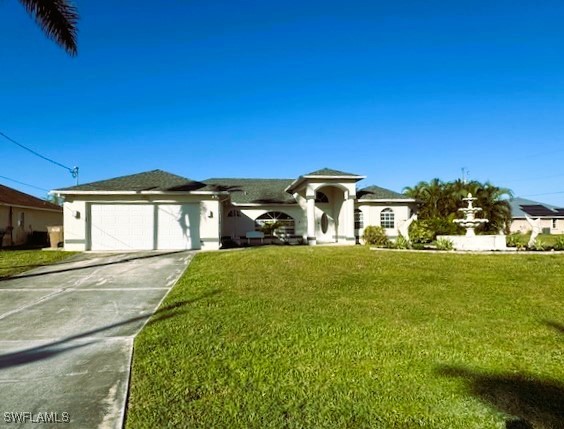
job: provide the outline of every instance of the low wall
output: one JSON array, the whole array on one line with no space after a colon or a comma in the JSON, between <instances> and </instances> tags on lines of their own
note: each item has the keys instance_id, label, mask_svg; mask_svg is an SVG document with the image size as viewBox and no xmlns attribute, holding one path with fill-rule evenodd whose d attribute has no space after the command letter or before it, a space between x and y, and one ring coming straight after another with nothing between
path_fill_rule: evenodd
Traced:
<instances>
[{"instance_id":1,"label":"low wall","mask_svg":"<svg viewBox=\"0 0 564 429\"><path fill-rule=\"evenodd\" d=\"M506 235L478 235L474 236L446 235L441 236L437 236L437 240L442 239L446 239L451 241L455 250L483 251L500 250L507 250L506 241Z\"/></svg>"}]
</instances>

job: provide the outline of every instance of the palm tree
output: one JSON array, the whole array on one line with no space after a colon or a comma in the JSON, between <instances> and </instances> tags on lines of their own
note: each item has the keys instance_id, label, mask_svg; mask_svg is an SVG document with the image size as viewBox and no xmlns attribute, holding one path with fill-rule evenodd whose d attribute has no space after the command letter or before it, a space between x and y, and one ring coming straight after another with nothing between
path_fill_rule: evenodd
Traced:
<instances>
[{"instance_id":1,"label":"palm tree","mask_svg":"<svg viewBox=\"0 0 564 429\"><path fill-rule=\"evenodd\" d=\"M19 0L31 16L33 16L46 35L66 50L69 55L73 56L77 54L77 23L79 16L76 7L68 0Z\"/></svg>"},{"instance_id":2,"label":"palm tree","mask_svg":"<svg viewBox=\"0 0 564 429\"><path fill-rule=\"evenodd\" d=\"M495 186L488 182L482 183L476 181L466 182L459 180L451 182L443 182L438 179L433 179L429 182L420 182L413 187L404 187L404 194L419 201L419 219L423 221L427 220L435 223L435 228L439 227L447 229L454 218L459 214L458 209L465 206L463 199L469 192L478 199L474 205L483 209L478 216L487 218L490 222L479 227L482 232L492 232L496 233L502 229L507 229L511 222L511 210L508 201L512 194L509 189Z\"/></svg>"}]
</instances>

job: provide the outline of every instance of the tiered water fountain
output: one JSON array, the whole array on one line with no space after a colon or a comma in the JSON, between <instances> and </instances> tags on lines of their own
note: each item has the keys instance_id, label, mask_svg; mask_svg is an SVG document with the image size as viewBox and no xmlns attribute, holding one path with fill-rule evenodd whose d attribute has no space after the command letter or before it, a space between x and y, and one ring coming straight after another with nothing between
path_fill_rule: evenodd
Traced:
<instances>
[{"instance_id":1,"label":"tiered water fountain","mask_svg":"<svg viewBox=\"0 0 564 429\"><path fill-rule=\"evenodd\" d=\"M456 219L453 221L466 229L466 234L462 236L458 235L454 236L437 236L437 239L446 239L451 241L455 250L485 251L490 250L506 250L506 238L504 234L494 235L475 235L475 228L490 221L483 218L476 218L476 213L483 210L479 207L474 207L473 202L478 199L472 196L471 192L462 200L467 202L467 207L458 209L466 216L462 219Z\"/></svg>"}]
</instances>

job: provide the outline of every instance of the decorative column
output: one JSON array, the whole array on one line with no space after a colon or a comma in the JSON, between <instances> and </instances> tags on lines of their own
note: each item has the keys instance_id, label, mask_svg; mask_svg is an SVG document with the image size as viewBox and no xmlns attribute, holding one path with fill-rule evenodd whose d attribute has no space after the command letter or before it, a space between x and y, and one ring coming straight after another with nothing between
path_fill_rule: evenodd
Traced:
<instances>
[{"instance_id":1,"label":"decorative column","mask_svg":"<svg viewBox=\"0 0 564 429\"><path fill-rule=\"evenodd\" d=\"M308 245L316 245L315 226L315 195L311 196L307 196L307 239Z\"/></svg>"},{"instance_id":2,"label":"decorative column","mask_svg":"<svg viewBox=\"0 0 564 429\"><path fill-rule=\"evenodd\" d=\"M354 213L354 197L349 194L344 202L343 207L346 213L345 220L346 222L344 230L346 239L346 244L354 245L356 242L355 235L354 222L355 218Z\"/></svg>"}]
</instances>

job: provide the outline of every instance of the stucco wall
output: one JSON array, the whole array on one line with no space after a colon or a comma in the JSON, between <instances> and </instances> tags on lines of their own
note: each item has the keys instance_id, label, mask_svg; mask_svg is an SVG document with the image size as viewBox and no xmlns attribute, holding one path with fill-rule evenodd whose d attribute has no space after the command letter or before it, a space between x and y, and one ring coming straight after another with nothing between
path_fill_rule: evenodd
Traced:
<instances>
[{"instance_id":1,"label":"stucco wall","mask_svg":"<svg viewBox=\"0 0 564 429\"><path fill-rule=\"evenodd\" d=\"M276 211L285 213L293 218L295 222L295 235L302 236L306 234L307 223L304 210L299 205L261 205L260 207L254 206L237 206L224 209L222 235L223 236L234 238L245 237L246 233L255 230L255 220L260 216L268 212ZM228 217L229 210L240 210L241 217Z\"/></svg>"},{"instance_id":2,"label":"stucco wall","mask_svg":"<svg viewBox=\"0 0 564 429\"><path fill-rule=\"evenodd\" d=\"M190 195L184 195L173 198L167 196L153 195L123 195L115 196L89 195L79 197L67 196L64 205L64 219L65 249L77 251L89 250L90 242L89 232L90 204L95 203L111 203L115 204L126 203L170 204L195 203L200 203L200 219L199 232L202 250L217 250L220 245L220 226L222 215L221 205L218 200L206 196Z\"/></svg>"},{"instance_id":3,"label":"stucco wall","mask_svg":"<svg viewBox=\"0 0 564 429\"><path fill-rule=\"evenodd\" d=\"M398 203L392 204L384 202L359 202L355 205L355 209L361 209L363 216L363 227L372 226L381 226L381 212L385 209L391 209L394 214L394 228L385 228L386 235L390 237L397 237L399 233L398 230L402 223L406 221L411 215L413 207L407 203ZM362 237L364 227L359 231L360 237Z\"/></svg>"},{"instance_id":4,"label":"stucco wall","mask_svg":"<svg viewBox=\"0 0 564 429\"><path fill-rule=\"evenodd\" d=\"M12 212L12 224L13 228L12 235L13 245L21 245L26 243L30 234L34 231L47 232L47 226L63 224L63 214L49 211L29 208L13 207ZM5 206L0 206L0 228L5 230L9 223L9 207ZM6 246L10 246L10 236L6 234L1 245ZM23 223L21 222L22 216L23 212Z\"/></svg>"},{"instance_id":5,"label":"stucco wall","mask_svg":"<svg viewBox=\"0 0 564 429\"><path fill-rule=\"evenodd\" d=\"M551 234L564 234L564 219L556 218L556 228L553 228L553 218L548 218L546 219L541 219L541 229L549 228ZM526 219L513 219L510 229L511 233L516 232L526 233L531 231L532 229L530 225Z\"/></svg>"}]
</instances>

